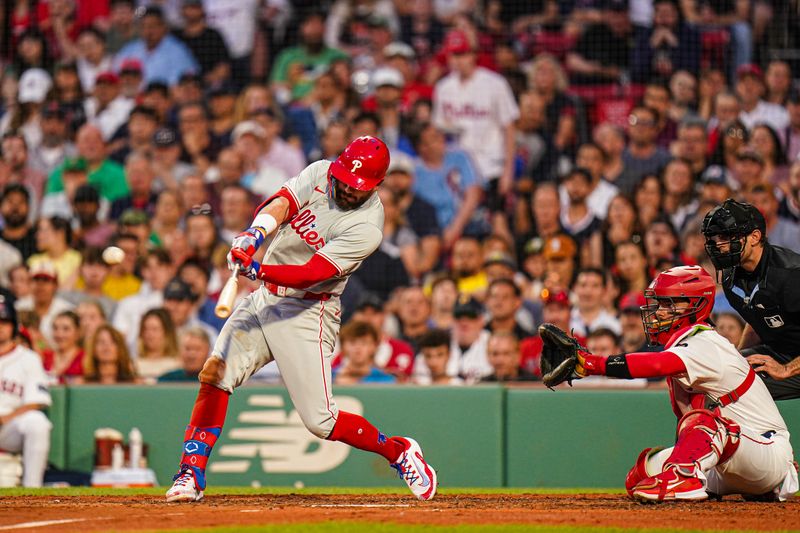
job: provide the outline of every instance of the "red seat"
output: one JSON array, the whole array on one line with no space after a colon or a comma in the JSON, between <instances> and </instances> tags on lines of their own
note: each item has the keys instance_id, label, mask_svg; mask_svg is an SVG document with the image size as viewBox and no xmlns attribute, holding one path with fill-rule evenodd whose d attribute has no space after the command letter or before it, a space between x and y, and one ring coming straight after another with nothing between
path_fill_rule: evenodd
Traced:
<instances>
[{"instance_id":1,"label":"red seat","mask_svg":"<svg viewBox=\"0 0 800 533\"><path fill-rule=\"evenodd\" d=\"M701 69L718 68L724 69L727 61L728 49L730 42L730 35L727 29L714 29L703 31L701 35Z\"/></svg>"}]
</instances>

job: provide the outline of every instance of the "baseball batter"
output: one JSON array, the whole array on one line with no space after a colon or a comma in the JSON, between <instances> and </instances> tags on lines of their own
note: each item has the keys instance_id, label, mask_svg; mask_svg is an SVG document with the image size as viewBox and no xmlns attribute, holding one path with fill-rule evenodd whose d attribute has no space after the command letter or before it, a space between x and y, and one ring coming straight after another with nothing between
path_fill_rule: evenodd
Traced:
<instances>
[{"instance_id":1,"label":"baseball batter","mask_svg":"<svg viewBox=\"0 0 800 533\"><path fill-rule=\"evenodd\" d=\"M48 388L49 379L42 365L40 355L15 343L15 337L17 329L17 319L13 304L0 295L0 450L16 453L22 452L23 468L23 486L28 487L41 487L46 467L50 444L51 423L41 410L52 403Z\"/></svg>"},{"instance_id":2,"label":"baseball batter","mask_svg":"<svg viewBox=\"0 0 800 533\"><path fill-rule=\"evenodd\" d=\"M679 419L675 445L669 448L648 448L642 451L626 480L626 488L633 498L645 501L681 500L703 500L711 495L742 494L747 498L784 501L799 489L787 427L765 385L731 343L721 336L707 321L713 306L716 285L710 275L699 266L681 266L662 272L645 292L647 303L642 309L643 323L651 344L663 344L664 351L656 353L634 353L601 357L579 351L575 376L604 375L618 378L667 377L673 410Z\"/></svg>"},{"instance_id":3,"label":"baseball batter","mask_svg":"<svg viewBox=\"0 0 800 533\"><path fill-rule=\"evenodd\" d=\"M381 140L367 136L354 139L336 160L312 163L260 206L251 227L234 239L228 262L247 278L263 280L264 285L247 297L226 322L200 375L201 387L186 431L180 469L166 495L167 501L200 501L206 485L205 470L211 451L222 430L230 394L260 368L275 359L295 407L307 429L320 438L338 441L384 456L419 500L433 499L438 484L435 470L426 463L419 445L411 438L385 436L361 416L339 410L331 393L331 361L340 323L340 295L351 273L381 244L384 212L376 191L389 165L389 150ZM252 258L267 236L274 234L261 265Z\"/></svg>"}]
</instances>

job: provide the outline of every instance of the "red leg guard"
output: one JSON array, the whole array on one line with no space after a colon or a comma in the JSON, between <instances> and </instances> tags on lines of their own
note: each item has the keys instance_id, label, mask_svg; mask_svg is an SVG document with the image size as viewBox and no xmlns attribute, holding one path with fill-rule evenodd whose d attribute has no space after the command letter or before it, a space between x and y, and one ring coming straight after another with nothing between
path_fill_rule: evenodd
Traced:
<instances>
[{"instance_id":1,"label":"red leg guard","mask_svg":"<svg viewBox=\"0 0 800 533\"><path fill-rule=\"evenodd\" d=\"M397 460L405 449L405 444L392 438L388 439L363 417L348 412L340 411L335 425L327 440L339 441L359 449L372 452L381 455L391 463Z\"/></svg>"},{"instance_id":2,"label":"red leg guard","mask_svg":"<svg viewBox=\"0 0 800 533\"><path fill-rule=\"evenodd\" d=\"M663 449L663 447L656 447L654 448L647 448L642 451L638 457L633 467L626 476L625 484L626 490L629 496L633 496L633 488L642 481L647 478L651 477L646 468L648 459L653 455Z\"/></svg>"},{"instance_id":3,"label":"red leg guard","mask_svg":"<svg viewBox=\"0 0 800 533\"><path fill-rule=\"evenodd\" d=\"M688 412L682 417L678 424L676 443L672 453L665 463L665 470L668 465L675 465L686 472L693 471L694 464L704 472L716 465L725 461L737 450L739 441L738 436L740 429L735 423L706 409L697 409Z\"/></svg>"}]
</instances>

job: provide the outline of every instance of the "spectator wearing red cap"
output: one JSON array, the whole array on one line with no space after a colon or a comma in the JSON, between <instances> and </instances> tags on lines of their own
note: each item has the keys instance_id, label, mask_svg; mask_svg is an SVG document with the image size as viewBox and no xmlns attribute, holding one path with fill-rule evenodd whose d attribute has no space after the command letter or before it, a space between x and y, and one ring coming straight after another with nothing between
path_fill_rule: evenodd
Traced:
<instances>
[{"instance_id":1,"label":"spectator wearing red cap","mask_svg":"<svg viewBox=\"0 0 800 533\"><path fill-rule=\"evenodd\" d=\"M85 105L88 122L97 126L101 131L106 142L110 140L117 130L127 122L131 111L135 105L134 101L122 94L119 76L115 72L107 71L99 74L95 80L94 95L87 100Z\"/></svg>"},{"instance_id":2,"label":"spectator wearing red cap","mask_svg":"<svg viewBox=\"0 0 800 533\"><path fill-rule=\"evenodd\" d=\"M129 58L121 62L119 68L119 72L122 94L129 98L136 98L142 86L143 76L143 69L141 61L133 58Z\"/></svg>"},{"instance_id":3,"label":"spectator wearing red cap","mask_svg":"<svg viewBox=\"0 0 800 533\"><path fill-rule=\"evenodd\" d=\"M765 91L762 71L758 65L752 64L743 64L736 70L736 84L735 89L741 103L741 110L739 118L750 131L758 123L766 123L777 131L783 132L789 124L789 118L787 110L782 106L766 102L763 98Z\"/></svg>"},{"instance_id":4,"label":"spectator wearing red cap","mask_svg":"<svg viewBox=\"0 0 800 533\"><path fill-rule=\"evenodd\" d=\"M32 291L32 299L29 305L19 305L19 311L33 311L39 319L39 329L48 346L53 346L53 321L57 315L64 311L73 309L73 305L56 295L59 285L56 269L51 263L43 262L38 262L31 267Z\"/></svg>"}]
</instances>

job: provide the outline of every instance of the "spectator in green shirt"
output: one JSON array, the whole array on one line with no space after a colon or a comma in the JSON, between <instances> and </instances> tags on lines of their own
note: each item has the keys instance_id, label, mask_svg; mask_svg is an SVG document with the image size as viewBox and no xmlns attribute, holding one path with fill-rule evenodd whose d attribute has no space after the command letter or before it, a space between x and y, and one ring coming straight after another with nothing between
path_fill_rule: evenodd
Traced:
<instances>
[{"instance_id":1,"label":"spectator in green shirt","mask_svg":"<svg viewBox=\"0 0 800 533\"><path fill-rule=\"evenodd\" d=\"M107 148L99 129L93 125L87 124L79 128L76 138L76 146L79 156L83 158L88 165L88 183L96 187L101 197L111 202L128 195L129 191L123 168L118 164L107 158ZM56 193L64 190L63 172L64 168L63 164L55 169L48 179L46 193Z\"/></svg>"},{"instance_id":2,"label":"spectator in green shirt","mask_svg":"<svg viewBox=\"0 0 800 533\"><path fill-rule=\"evenodd\" d=\"M319 11L313 10L307 13L300 26L301 44L284 49L278 56L271 74L271 82L273 90L282 104L300 99L307 95L313 87L313 83L317 76L326 71L335 60L348 58L347 54L340 50L326 46L323 41L325 26L324 14Z\"/></svg>"},{"instance_id":3,"label":"spectator in green shirt","mask_svg":"<svg viewBox=\"0 0 800 533\"><path fill-rule=\"evenodd\" d=\"M210 353L211 343L208 333L203 328L197 327L192 327L184 330L181 336L179 349L181 364L181 368L165 373L158 378L158 382L165 382L188 381L196 382L207 358Z\"/></svg>"}]
</instances>

